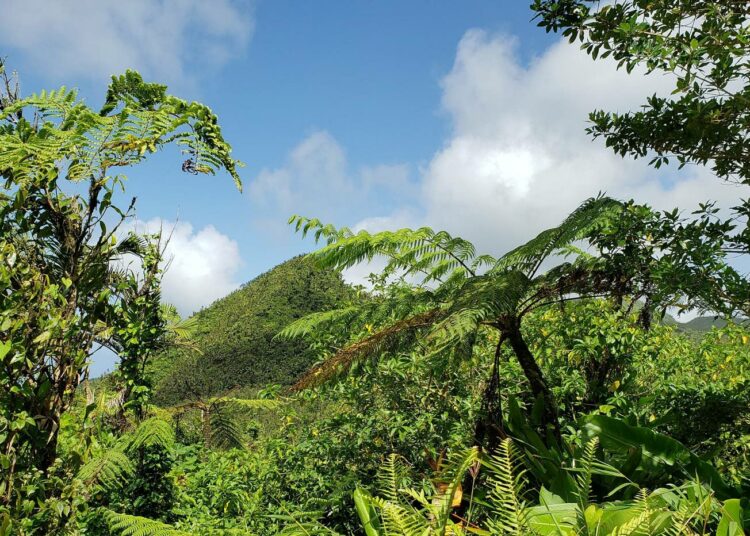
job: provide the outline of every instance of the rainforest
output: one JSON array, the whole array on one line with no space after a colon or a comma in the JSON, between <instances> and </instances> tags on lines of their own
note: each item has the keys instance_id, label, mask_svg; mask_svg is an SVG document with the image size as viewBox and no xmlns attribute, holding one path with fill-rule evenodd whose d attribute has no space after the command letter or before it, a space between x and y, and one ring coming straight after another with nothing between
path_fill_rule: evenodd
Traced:
<instances>
[{"instance_id":1,"label":"rainforest","mask_svg":"<svg viewBox=\"0 0 750 536\"><path fill-rule=\"evenodd\" d=\"M360 147L344 152L328 132L314 132L287 156L286 168L258 167L269 138L294 125L328 63L299 83L302 56L286 55L282 68L294 81L258 93L278 104L275 109L254 112L262 134L243 137L242 111L207 99L211 106L172 93L200 94L201 83L211 97L262 85L235 77L228 86L152 60L149 41L192 29L214 62L229 61L229 49L209 48L222 31L232 32L231 47L269 47L263 23L294 40L293 22L261 15L282 5L217 2L213 10L167 2L65 6L73 15L52 10L50 1L35 13L34 46L42 42L44 9L81 18L98 12L93 25L122 9L117 25L144 16L131 66L95 85L98 94L70 89L80 79L73 65L52 54L72 83L45 90L20 27L27 12L22 3L0 0L0 535L743 535L750 531L750 3L722 0L535 0L512 6L498 1L418 7L431 43L420 52L441 55L437 33L461 30L454 66L439 84L454 130L428 164L353 168ZM361 73L382 69L374 57L405 66L416 42L393 41L366 22L382 15L393 23L392 36L414 8L386 2L352 19L363 6L297 4L292 11L315 24L353 25L327 61L370 53ZM525 41L544 44L528 52L466 25L520 17ZM259 258L243 285L227 267L254 233L264 238L247 254ZM388 91L336 99L329 111L374 106ZM197 229L184 222L152 221L177 195ZM417 99L401 118L405 151L417 136ZM366 124L340 130L378 147ZM116 52L102 38L96 56L108 70ZM167 26L144 6L173 10ZM242 40L236 27L248 16L254 29ZM60 52L83 33L69 32L57 43ZM386 218L386 193L403 203ZM380 43L371 51L358 48L358 38ZM248 142L248 163L234 154ZM120 25L90 35L115 35ZM399 86L399 99L409 99L411 90Z\"/></svg>"}]
</instances>

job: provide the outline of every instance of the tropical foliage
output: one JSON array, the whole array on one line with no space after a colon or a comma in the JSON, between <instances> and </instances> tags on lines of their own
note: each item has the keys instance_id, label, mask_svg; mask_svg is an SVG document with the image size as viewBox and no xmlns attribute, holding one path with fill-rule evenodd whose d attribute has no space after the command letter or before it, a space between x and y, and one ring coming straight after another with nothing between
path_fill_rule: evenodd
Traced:
<instances>
[{"instance_id":1,"label":"tropical foliage","mask_svg":"<svg viewBox=\"0 0 750 536\"><path fill-rule=\"evenodd\" d=\"M727 212L707 201L692 212L666 211L600 194L587 200L560 223L503 255L480 254L468 240L426 227L369 233L293 215L291 226L322 244L316 252L287 261L184 321L161 298L164 239L123 232L134 204L119 205L120 168L134 165L166 145L177 143L186 155L181 170L192 173L228 172L238 184L237 165L210 109L177 99L133 72L113 78L102 110L93 111L66 88L22 99L12 77L5 73L0 99L0 282L0 534L159 535L339 534L392 535L744 535L750 528L750 281L740 268L748 252L747 201ZM629 71L665 71L675 78L675 94L651 98L640 112L592 112L590 133L624 156L651 157L656 168L676 160L710 167L719 178L747 184L747 6L731 2L535 0L539 25L579 43L595 59L610 56ZM89 380L88 362L98 346L110 348L121 358L115 373ZM345 285L340 272L373 261L381 267L365 287ZM685 312L705 315L688 323L679 322Z\"/></svg>"}]
</instances>

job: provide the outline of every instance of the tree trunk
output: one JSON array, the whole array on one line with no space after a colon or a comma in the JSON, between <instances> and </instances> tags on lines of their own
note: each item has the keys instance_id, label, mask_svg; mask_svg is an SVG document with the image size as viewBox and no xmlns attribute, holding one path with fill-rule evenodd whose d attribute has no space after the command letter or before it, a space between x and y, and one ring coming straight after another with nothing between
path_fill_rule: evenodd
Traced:
<instances>
[{"instance_id":1,"label":"tree trunk","mask_svg":"<svg viewBox=\"0 0 750 536\"><path fill-rule=\"evenodd\" d=\"M505 334L523 370L524 374L528 381L533 394L537 398L542 398L544 404L543 413L543 426L552 426L555 438L560 442L561 438L558 415L557 406L553 396L544 378L541 370L524 339L517 324L508 328Z\"/></svg>"},{"instance_id":2,"label":"tree trunk","mask_svg":"<svg viewBox=\"0 0 750 536\"><path fill-rule=\"evenodd\" d=\"M641 326L644 330L649 331L651 327L652 321L652 303L650 295L647 294L642 308L640 312L638 321Z\"/></svg>"},{"instance_id":3,"label":"tree trunk","mask_svg":"<svg viewBox=\"0 0 750 536\"><path fill-rule=\"evenodd\" d=\"M505 335L501 333L495 352L493 364L487 384L484 390L479 414L475 426L473 444L489 454L493 454L497 449L501 440L507 437L504 426L504 421L499 390L499 361L502 344L505 340ZM473 494L473 489L476 482L477 472L468 471L463 477L462 486L464 500L457 508L455 513L458 518L463 518L469 506L469 499Z\"/></svg>"},{"instance_id":4,"label":"tree trunk","mask_svg":"<svg viewBox=\"0 0 750 536\"><path fill-rule=\"evenodd\" d=\"M71 363L59 365L54 378L54 384L47 398L43 401L40 410L34 412L40 419L38 425L44 436L45 443L38 446L36 457L36 468L41 470L46 475L57 457L57 447L60 427L63 414L68 411L72 404L79 381L79 370Z\"/></svg>"},{"instance_id":5,"label":"tree trunk","mask_svg":"<svg viewBox=\"0 0 750 536\"><path fill-rule=\"evenodd\" d=\"M492 454L497 448L501 440L506 437L499 388L499 359L502 345L506 339L502 333L495 352L493 364L489 379L483 394L480 411L475 427L474 440L475 445L485 449Z\"/></svg>"}]
</instances>

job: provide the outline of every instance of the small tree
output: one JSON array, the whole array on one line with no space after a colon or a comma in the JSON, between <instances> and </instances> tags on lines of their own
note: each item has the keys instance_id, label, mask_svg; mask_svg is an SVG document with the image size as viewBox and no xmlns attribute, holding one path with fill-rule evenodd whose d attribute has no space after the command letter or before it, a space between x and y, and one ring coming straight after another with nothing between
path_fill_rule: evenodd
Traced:
<instances>
[{"instance_id":1,"label":"small tree","mask_svg":"<svg viewBox=\"0 0 750 536\"><path fill-rule=\"evenodd\" d=\"M629 72L640 65L650 72L663 72L674 76L675 84L673 95L649 97L640 111L623 113L596 111L591 114L592 127L588 131L596 137L602 137L618 154L639 157L655 154L651 162L658 167L674 156L681 164L694 163L709 165L720 178L750 184L750 153L747 143L750 120L750 3L740 1L718 2L714 0L659 0L651 2L620 0L604 4L597 0L534 0L532 6L542 27L549 31L561 32L572 43L578 41L583 49L595 59L610 57Z\"/></svg>"},{"instance_id":2,"label":"small tree","mask_svg":"<svg viewBox=\"0 0 750 536\"><path fill-rule=\"evenodd\" d=\"M159 337L164 324L157 311L159 250L153 243L130 234L123 237L120 225L133 214L135 199L123 208L114 203L116 192L123 187L125 177L117 169L135 165L164 146L175 142L187 154L181 169L191 173L211 173L225 169L241 187L236 166L213 113L205 105L183 101L167 94L165 86L144 82L136 72L112 78L102 110L94 111L77 98L76 92L63 88L21 99L7 75L0 103L0 177L4 181L0 199L0 450L2 502L12 501L14 473L31 467L46 473L55 461L61 417L70 407L81 376L87 373L93 343L116 338L123 344L123 370L129 375L130 358ZM117 269L117 260L129 254L143 260L127 270Z\"/></svg>"},{"instance_id":3,"label":"small tree","mask_svg":"<svg viewBox=\"0 0 750 536\"><path fill-rule=\"evenodd\" d=\"M668 74L675 81L672 95L651 95L638 111L621 113L599 110L591 112L589 133L622 156L651 157L650 163L658 168L675 158L681 166L692 164L709 166L719 178L750 186L750 151L748 145L750 122L750 2L719 2L708 0L661 0L650 2L623 0L607 3L591 0L535 0L532 5L540 25L548 31L560 32L572 43L577 42L594 59L610 57L629 72L639 66L648 71ZM675 212L649 215L642 213L639 222L634 210L627 215L632 227L619 236L614 232L600 238L600 242L622 242L634 237L633 232L642 231L638 241L644 242L656 237L662 269L671 263L670 275L663 271L661 283L671 293L676 287L694 304L703 309L726 315L750 313L750 280L725 263L727 255L748 255L750 251L750 201L742 200L728 218L721 218L712 203L703 204L687 222ZM665 290L653 288L656 295Z\"/></svg>"}]
</instances>

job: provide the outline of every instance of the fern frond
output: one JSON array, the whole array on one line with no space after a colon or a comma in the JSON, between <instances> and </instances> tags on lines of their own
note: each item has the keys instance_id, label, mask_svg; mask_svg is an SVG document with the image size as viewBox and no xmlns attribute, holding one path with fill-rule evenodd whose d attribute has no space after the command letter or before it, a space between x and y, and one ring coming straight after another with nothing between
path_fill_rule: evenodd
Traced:
<instances>
[{"instance_id":1,"label":"fern frond","mask_svg":"<svg viewBox=\"0 0 750 536\"><path fill-rule=\"evenodd\" d=\"M592 476L594 471L596 459L595 458L598 441L596 437L585 443L583 455L580 459L580 466L575 468L576 473L577 517L578 528L580 533L585 536L589 535L588 525L586 521L585 514L589 504L591 495Z\"/></svg>"},{"instance_id":2,"label":"fern frond","mask_svg":"<svg viewBox=\"0 0 750 536\"><path fill-rule=\"evenodd\" d=\"M317 520L323 517L323 512L299 512L295 511L285 515L275 515L267 516L286 523L282 530L278 532L278 536L342 536L333 530L323 525L323 524Z\"/></svg>"},{"instance_id":3,"label":"fern frond","mask_svg":"<svg viewBox=\"0 0 750 536\"><path fill-rule=\"evenodd\" d=\"M341 270L381 257L386 260L385 274L421 275L423 283L441 281L447 277L459 274L466 277L477 274L475 270L494 261L490 256L484 256L477 260L473 243L443 231L436 232L426 226L415 230L406 228L395 231L386 231L373 234L363 230L355 234L345 228L338 230L334 226L322 224L319 220L293 216L290 221L303 236L314 230L316 241L325 238L327 245L310 255L323 266Z\"/></svg>"},{"instance_id":4,"label":"fern frond","mask_svg":"<svg viewBox=\"0 0 750 536\"><path fill-rule=\"evenodd\" d=\"M277 337L291 339L305 337L315 332L320 329L324 329L334 323L345 322L351 321L362 312L362 306L351 306L349 307L314 313L305 316L295 321L288 325L278 333Z\"/></svg>"},{"instance_id":5,"label":"fern frond","mask_svg":"<svg viewBox=\"0 0 750 536\"><path fill-rule=\"evenodd\" d=\"M430 524L428 519L416 509L410 505L400 502L391 502L381 498L377 497L372 499L372 504L380 511L382 524L385 534L403 536L414 536L430 534Z\"/></svg>"},{"instance_id":6,"label":"fern frond","mask_svg":"<svg viewBox=\"0 0 750 536\"><path fill-rule=\"evenodd\" d=\"M332 356L314 367L309 371L293 386L293 390L302 390L323 383L336 375L347 371L357 362L368 358L387 350L399 339L404 336L431 325L441 316L441 312L437 310L431 310L397 322L382 329L371 335L340 350Z\"/></svg>"},{"instance_id":7,"label":"fern frond","mask_svg":"<svg viewBox=\"0 0 750 536\"><path fill-rule=\"evenodd\" d=\"M440 477L443 481L442 490L433 500L432 514L437 534L444 534L451 521L451 515L454 505L454 499L458 494L465 476L471 466L479 460L480 452L476 446L465 450L455 452L450 455L447 463L442 469Z\"/></svg>"},{"instance_id":8,"label":"fern frond","mask_svg":"<svg viewBox=\"0 0 750 536\"><path fill-rule=\"evenodd\" d=\"M152 417L143 421L138 427L126 440L127 442L126 451L131 452L143 448L154 446L159 446L167 449L171 449L175 441L175 436L174 431L170 423L163 419L158 417Z\"/></svg>"},{"instance_id":9,"label":"fern frond","mask_svg":"<svg viewBox=\"0 0 750 536\"><path fill-rule=\"evenodd\" d=\"M210 416L210 446L222 449L232 449L236 448L241 449L245 447L242 433L238 426L235 418L227 409L226 404L214 404Z\"/></svg>"},{"instance_id":10,"label":"fern frond","mask_svg":"<svg viewBox=\"0 0 750 536\"><path fill-rule=\"evenodd\" d=\"M98 485L107 489L120 488L134 473L135 469L131 461L125 453L115 449L110 449L105 451L99 456L92 459L81 467L76 477L89 485Z\"/></svg>"},{"instance_id":11,"label":"fern frond","mask_svg":"<svg viewBox=\"0 0 750 536\"><path fill-rule=\"evenodd\" d=\"M622 202L600 195L584 202L565 219L559 226L543 231L527 243L512 250L501 257L491 270L495 272L511 268L523 271L530 276L534 275L546 258L558 251L570 252L569 246L573 243L584 238L618 211L622 206Z\"/></svg>"},{"instance_id":12,"label":"fern frond","mask_svg":"<svg viewBox=\"0 0 750 536\"><path fill-rule=\"evenodd\" d=\"M487 464L491 472L489 483L491 487L490 493L491 507L495 516L487 522L494 534L512 534L521 536L529 533L527 504L524 499L525 471L520 468L519 460L520 456L513 442L509 437L501 442L497 452L490 459Z\"/></svg>"},{"instance_id":13,"label":"fern frond","mask_svg":"<svg viewBox=\"0 0 750 536\"><path fill-rule=\"evenodd\" d=\"M219 397L217 398L208 399L210 404L225 404L241 408L255 410L269 410L278 409L283 403L282 401L274 399L247 399L228 397Z\"/></svg>"},{"instance_id":14,"label":"fern frond","mask_svg":"<svg viewBox=\"0 0 750 536\"><path fill-rule=\"evenodd\" d=\"M351 236L352 232L348 228L344 227L338 229L331 224L323 224L318 218L309 218L296 215L292 215L288 220L288 224L294 226L296 232L300 232L303 238L307 236L310 232L314 233L316 243L324 239L328 244L345 237Z\"/></svg>"},{"instance_id":15,"label":"fern frond","mask_svg":"<svg viewBox=\"0 0 750 536\"><path fill-rule=\"evenodd\" d=\"M588 505L590 500L591 492L592 477L594 466L596 451L598 447L598 438L593 438L586 443L581 461L580 467L576 476L578 501L582 511L584 511Z\"/></svg>"},{"instance_id":16,"label":"fern frond","mask_svg":"<svg viewBox=\"0 0 750 536\"><path fill-rule=\"evenodd\" d=\"M177 529L161 522L142 517L118 513L104 509L103 516L113 534L124 536L194 536L191 534Z\"/></svg>"},{"instance_id":17,"label":"fern frond","mask_svg":"<svg viewBox=\"0 0 750 536\"><path fill-rule=\"evenodd\" d=\"M407 478L408 472L404 459L400 456L396 454L390 454L385 460L378 472L378 489L381 497L388 501L396 502L400 501L401 489L406 487L405 482Z\"/></svg>"},{"instance_id":18,"label":"fern frond","mask_svg":"<svg viewBox=\"0 0 750 536\"><path fill-rule=\"evenodd\" d=\"M625 522L616 527L612 532L612 536L651 536L651 518L652 512L649 505L648 491L642 488L637 494L630 518Z\"/></svg>"}]
</instances>

